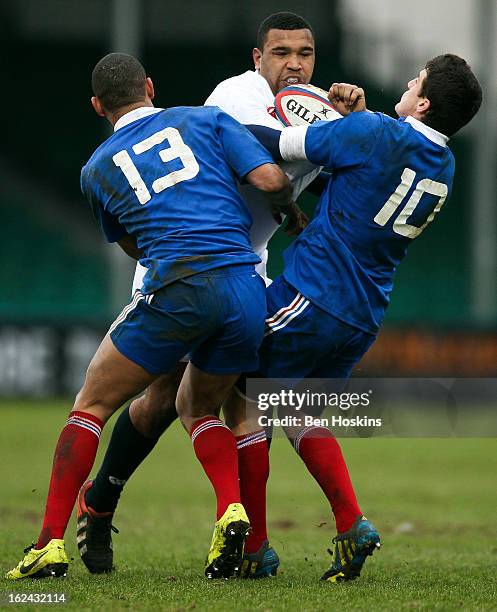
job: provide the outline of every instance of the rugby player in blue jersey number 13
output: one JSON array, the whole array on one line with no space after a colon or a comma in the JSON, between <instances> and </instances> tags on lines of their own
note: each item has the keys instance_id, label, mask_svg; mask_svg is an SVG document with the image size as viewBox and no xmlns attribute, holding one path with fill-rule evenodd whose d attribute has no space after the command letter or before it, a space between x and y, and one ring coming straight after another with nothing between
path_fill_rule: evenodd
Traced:
<instances>
[{"instance_id":1,"label":"rugby player in blue jersey number 13","mask_svg":"<svg viewBox=\"0 0 497 612\"><path fill-rule=\"evenodd\" d=\"M206 571L212 577L230 577L240 568L244 541L250 526L240 495L235 437L219 418L220 407L241 372L256 370L266 314L265 285L253 268L261 259L254 253L248 236L252 217L238 192L237 181L247 182L267 195L267 204L278 223L285 213L291 230L298 233L302 217L291 199L290 181L248 130L216 107L158 109L153 107L154 87L140 63L130 55L114 53L106 56L93 68L92 81L94 110L112 124L115 132L95 152L81 172L81 188L109 242L116 242L148 269L142 287L112 325L89 365L86 378L56 447L43 526L37 543L27 549L25 558L6 576L11 579L65 575L68 563L62 539L78 493L93 464L102 427L120 406L148 386L155 378L172 369L187 352L191 357L178 391L176 405L182 424L191 436L194 449L217 495L217 519Z\"/></svg>"},{"instance_id":2,"label":"rugby player in blue jersey number 13","mask_svg":"<svg viewBox=\"0 0 497 612\"><path fill-rule=\"evenodd\" d=\"M114 549L112 538L114 516L123 489L141 462L148 456L163 433L177 417L175 403L178 388L188 360L187 355L169 372L160 377L122 410L115 424L107 451L95 477L85 482L78 496L77 531L78 551L89 572L100 573L113 571L114 566ZM301 84L310 82L314 65L314 38L311 25L301 16L286 11L266 16L259 26L253 56L254 69L228 78L217 84L205 101L205 106L217 106L242 124L257 124L282 130L283 126L273 115L276 92L290 84ZM239 576L243 578L259 578L278 573L279 557L269 541L266 526L265 505L266 483L269 473L266 433L261 426L248 430L237 420L228 421L233 393L226 400L223 410L228 424L236 436L241 499L250 520L251 530L244 547L244 556ZM262 261L256 265L256 270L268 285L271 281L267 273L268 243L279 227L271 215L262 192L245 183L239 190L251 213L253 220L250 232L252 247ZM310 185L314 190L321 170L306 161L280 165L292 182L294 200ZM133 282L132 294L141 289L146 269L138 263Z\"/></svg>"}]
</instances>

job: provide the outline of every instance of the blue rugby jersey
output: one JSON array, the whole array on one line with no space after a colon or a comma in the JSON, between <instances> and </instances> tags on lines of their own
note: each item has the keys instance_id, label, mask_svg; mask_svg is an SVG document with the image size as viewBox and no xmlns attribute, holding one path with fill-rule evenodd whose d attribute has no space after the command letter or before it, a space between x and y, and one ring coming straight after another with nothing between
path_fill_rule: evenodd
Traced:
<instances>
[{"instance_id":1,"label":"blue rugby jersey","mask_svg":"<svg viewBox=\"0 0 497 612\"><path fill-rule=\"evenodd\" d=\"M179 107L166 110L144 107L124 115L116 124L114 133L97 149L81 172L81 188L109 242L117 241L127 234L135 237L138 247L145 253L139 263L148 268L142 292L150 293L181 278L203 271L229 265L256 264L261 260L253 252L249 238L252 216L237 190L237 182L258 166L274 160L246 128L216 107Z\"/></svg>"},{"instance_id":2,"label":"blue rugby jersey","mask_svg":"<svg viewBox=\"0 0 497 612\"><path fill-rule=\"evenodd\" d=\"M396 267L405 255L408 246L434 218L450 194L454 171L454 157L446 145L446 137L411 117L396 120L379 113L359 112L333 122L318 122L306 128L289 128L300 131L306 156L312 163L333 169L333 175L320 199L315 217L306 229L285 252L284 278L315 304L345 322L373 334L377 333L388 304ZM280 145L284 159L290 159L299 147L294 141L284 156L283 136Z\"/></svg>"}]
</instances>

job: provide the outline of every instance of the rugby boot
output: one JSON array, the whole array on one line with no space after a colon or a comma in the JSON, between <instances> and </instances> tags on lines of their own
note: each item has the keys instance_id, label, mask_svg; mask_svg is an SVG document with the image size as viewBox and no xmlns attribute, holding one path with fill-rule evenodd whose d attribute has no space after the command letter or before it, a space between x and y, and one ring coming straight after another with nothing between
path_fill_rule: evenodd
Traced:
<instances>
[{"instance_id":1,"label":"rugby boot","mask_svg":"<svg viewBox=\"0 0 497 612\"><path fill-rule=\"evenodd\" d=\"M92 487L92 481L90 480L83 484L79 492L77 500L77 543L80 556L88 570L92 573L107 573L113 571L113 555L112 532L118 533L118 530L112 524L113 512L97 512L87 505L85 499L86 492Z\"/></svg>"},{"instance_id":2,"label":"rugby boot","mask_svg":"<svg viewBox=\"0 0 497 612\"><path fill-rule=\"evenodd\" d=\"M239 574L240 578L263 578L276 576L278 568L280 564L279 558L276 552L266 539L255 553L244 553Z\"/></svg>"},{"instance_id":3,"label":"rugby boot","mask_svg":"<svg viewBox=\"0 0 497 612\"><path fill-rule=\"evenodd\" d=\"M18 580L26 578L37 578L60 577L66 576L68 565L68 559L65 550L64 540L58 539L53 539L43 548L38 550L34 548L35 544L32 544L24 550L25 556L19 564L13 569L6 573L5 577L10 580Z\"/></svg>"},{"instance_id":4,"label":"rugby boot","mask_svg":"<svg viewBox=\"0 0 497 612\"><path fill-rule=\"evenodd\" d=\"M236 574L240 570L243 554L244 544L250 530L250 523L242 503L232 503L228 507L222 517L216 522L210 549L206 561L205 574L209 579L220 578L228 578Z\"/></svg>"},{"instance_id":5,"label":"rugby boot","mask_svg":"<svg viewBox=\"0 0 497 612\"><path fill-rule=\"evenodd\" d=\"M332 541L335 545L335 549L334 553L328 549L329 554L335 557L331 567L322 575L321 580L332 582L339 582L348 580L352 580L360 576L361 571L367 557L373 554L375 550L380 548L380 538L378 533L374 526L363 516L359 516L348 531L337 535Z\"/></svg>"}]
</instances>

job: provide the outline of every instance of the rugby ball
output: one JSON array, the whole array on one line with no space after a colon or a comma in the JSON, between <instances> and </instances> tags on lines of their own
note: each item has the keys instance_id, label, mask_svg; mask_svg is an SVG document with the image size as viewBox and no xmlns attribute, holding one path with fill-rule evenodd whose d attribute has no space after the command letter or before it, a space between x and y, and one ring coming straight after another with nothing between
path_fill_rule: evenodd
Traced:
<instances>
[{"instance_id":1,"label":"rugby ball","mask_svg":"<svg viewBox=\"0 0 497 612\"><path fill-rule=\"evenodd\" d=\"M328 98L328 92L312 85L296 85L285 87L276 94L275 99L275 115L284 126L291 126L307 125L319 120L329 121L342 117L334 108Z\"/></svg>"}]
</instances>

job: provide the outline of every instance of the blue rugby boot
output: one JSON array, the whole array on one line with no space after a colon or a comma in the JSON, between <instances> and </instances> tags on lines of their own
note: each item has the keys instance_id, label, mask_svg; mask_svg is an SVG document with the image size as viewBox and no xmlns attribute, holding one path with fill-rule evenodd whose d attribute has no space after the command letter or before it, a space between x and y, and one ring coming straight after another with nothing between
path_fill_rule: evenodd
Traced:
<instances>
[{"instance_id":1,"label":"blue rugby boot","mask_svg":"<svg viewBox=\"0 0 497 612\"><path fill-rule=\"evenodd\" d=\"M240 578L258 578L273 577L277 574L277 570L280 564L279 558L276 552L266 539L255 553L244 553L241 568L239 574Z\"/></svg>"},{"instance_id":2,"label":"blue rugby boot","mask_svg":"<svg viewBox=\"0 0 497 612\"><path fill-rule=\"evenodd\" d=\"M328 549L329 554L335 557L331 567L322 575L321 580L332 582L339 582L349 580L353 580L360 576L361 571L367 557L373 554L375 550L380 548L380 537L374 526L363 516L359 516L348 531L337 535L332 541L335 545L335 549L334 553Z\"/></svg>"}]
</instances>

